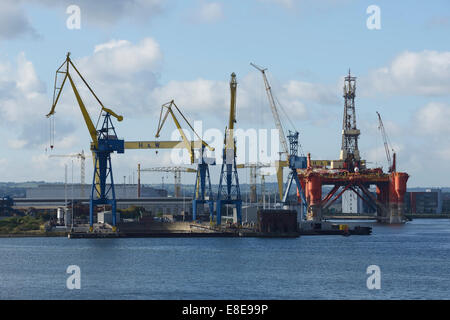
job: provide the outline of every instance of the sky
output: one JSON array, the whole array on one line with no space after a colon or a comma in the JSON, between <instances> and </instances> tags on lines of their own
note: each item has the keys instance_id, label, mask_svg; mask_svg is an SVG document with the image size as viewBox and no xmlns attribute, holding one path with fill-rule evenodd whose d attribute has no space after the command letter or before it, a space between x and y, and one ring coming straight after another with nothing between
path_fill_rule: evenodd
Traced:
<instances>
[{"instance_id":1,"label":"sky","mask_svg":"<svg viewBox=\"0 0 450 320\"><path fill-rule=\"evenodd\" d=\"M68 51L77 67L105 105L124 117L123 122L115 122L118 136L126 140L154 140L162 104L173 99L191 122L201 123L203 138L216 148L216 155L219 159L222 142L220 137L228 123L230 96L229 84L231 72L237 73L237 128L261 132L275 128L261 73L249 65L251 61L268 69L268 78L278 102L284 129L299 130L301 147L315 159L338 159L341 146L343 103L342 93L343 79L349 71L356 77L356 109L357 125L361 132L359 143L360 153L370 166L388 168L376 111L380 112L391 144L397 155L397 168L410 174L409 187L426 186L430 187L449 186L450 140L450 3L446 0L425 1L339 0L257 0L237 1L126 0L93 1L83 0L3 0L0 5L0 132L4 147L0 155L0 181L64 181L64 166L74 171L74 181L79 182L80 162L75 158L56 158L48 156L70 154L89 150L90 136L70 87L64 89L55 114L54 149L50 150L50 120L45 117L51 108L56 69L62 64ZM174 153L169 150L127 150L125 154L113 155L113 169L116 182L131 181L139 162L142 167L174 166ZM277 141L276 137L265 143L261 139L257 145L238 143L239 162L275 160L279 155L268 146ZM100 109L79 80L75 80L95 124ZM173 123L168 121L162 131L161 140L179 139ZM159 173L144 173L142 183L159 183L163 175ZM379 9L379 28L369 28L374 22L373 4ZM79 8L79 28L75 28L71 4ZM212 169L212 184L219 183L219 165ZM88 158L86 173L87 181L92 180L92 167ZM182 176L182 183L192 183L195 177L188 173ZM240 182L248 182L248 170L242 170ZM271 175L265 181L276 181Z\"/></svg>"}]
</instances>

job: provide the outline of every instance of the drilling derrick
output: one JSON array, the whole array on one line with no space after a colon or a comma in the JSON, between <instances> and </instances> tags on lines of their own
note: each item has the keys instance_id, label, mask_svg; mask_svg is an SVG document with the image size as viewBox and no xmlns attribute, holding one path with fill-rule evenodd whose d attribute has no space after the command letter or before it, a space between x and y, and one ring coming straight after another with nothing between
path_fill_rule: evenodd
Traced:
<instances>
[{"instance_id":1,"label":"drilling derrick","mask_svg":"<svg viewBox=\"0 0 450 320\"><path fill-rule=\"evenodd\" d=\"M340 155L340 160L343 161L343 167L353 172L356 168L361 169L361 161L358 146L358 140L360 132L356 125L355 99L356 83L356 77L352 77L349 70L348 77L346 75L343 89L344 105L342 136L342 145Z\"/></svg>"}]
</instances>

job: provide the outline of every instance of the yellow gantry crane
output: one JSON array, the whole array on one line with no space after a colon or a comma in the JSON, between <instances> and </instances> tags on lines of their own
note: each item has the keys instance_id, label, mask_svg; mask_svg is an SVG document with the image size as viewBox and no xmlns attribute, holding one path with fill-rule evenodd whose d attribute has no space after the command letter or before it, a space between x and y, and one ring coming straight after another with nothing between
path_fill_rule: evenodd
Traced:
<instances>
[{"instance_id":1,"label":"yellow gantry crane","mask_svg":"<svg viewBox=\"0 0 450 320\"><path fill-rule=\"evenodd\" d=\"M118 139L111 119L111 115L119 121L123 120L122 116L117 114L110 109L105 107L81 74L76 67L70 58L70 53L67 53L66 59L56 72L52 107L46 117L50 117L55 114L56 107L67 79L69 79L70 84L75 95L79 107L92 140L91 145L94 161L94 175L92 189L90 197L90 231L93 231L93 218L94 206L101 205L111 205L113 231L116 231L116 202L113 177L111 163L111 153L115 152L120 153L124 153L124 140ZM74 82L71 73L73 68L82 81L99 104L101 108L100 115L104 117L101 128L97 129L92 120ZM58 86L58 76L63 75L63 79L60 86ZM108 187L106 182L109 177L110 184ZM51 145L52 150L54 145Z\"/></svg>"}]
</instances>

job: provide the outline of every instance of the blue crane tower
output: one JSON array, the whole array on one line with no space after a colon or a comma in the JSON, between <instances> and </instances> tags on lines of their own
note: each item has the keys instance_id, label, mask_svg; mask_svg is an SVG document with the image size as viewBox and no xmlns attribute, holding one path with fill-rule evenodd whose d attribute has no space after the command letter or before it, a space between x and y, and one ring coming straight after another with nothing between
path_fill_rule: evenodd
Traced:
<instances>
[{"instance_id":1,"label":"blue crane tower","mask_svg":"<svg viewBox=\"0 0 450 320\"><path fill-rule=\"evenodd\" d=\"M236 96L237 82L235 73L231 74L230 88L231 94L229 124L225 131L224 148L223 147L222 163L217 200L217 206L216 210L217 214L216 222L217 226L221 224L222 210L222 205L231 204L236 207L237 219L238 224L242 224L242 202L236 163L236 142L234 136L234 125L236 122ZM226 188L224 188L224 181L226 184Z\"/></svg>"}]
</instances>

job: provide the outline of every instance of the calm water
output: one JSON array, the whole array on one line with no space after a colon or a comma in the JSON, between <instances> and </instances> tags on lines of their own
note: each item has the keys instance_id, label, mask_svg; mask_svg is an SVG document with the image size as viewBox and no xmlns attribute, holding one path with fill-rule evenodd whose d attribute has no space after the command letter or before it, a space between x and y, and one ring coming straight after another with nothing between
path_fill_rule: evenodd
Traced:
<instances>
[{"instance_id":1,"label":"calm water","mask_svg":"<svg viewBox=\"0 0 450 320\"><path fill-rule=\"evenodd\" d=\"M403 226L374 226L373 236L338 236L304 237L296 239L215 238L167 239L82 239L52 238L0 238L0 299L392 299L450 299L450 220L416 220ZM366 267L373 264L381 267L381 290L368 290L366 286ZM66 285L68 265L78 265L81 269L81 290L67 290Z\"/></svg>"}]
</instances>

